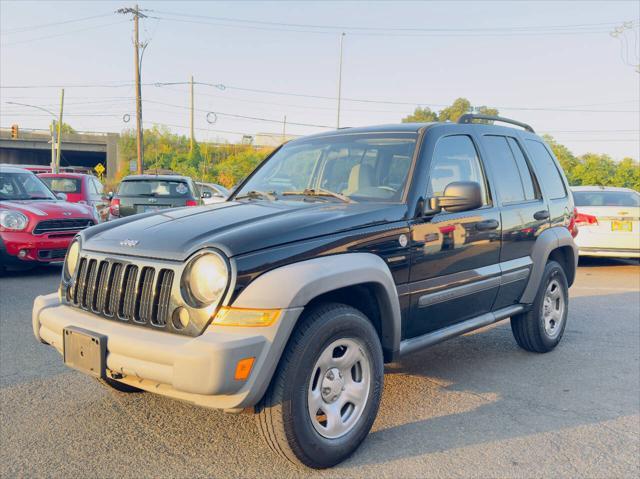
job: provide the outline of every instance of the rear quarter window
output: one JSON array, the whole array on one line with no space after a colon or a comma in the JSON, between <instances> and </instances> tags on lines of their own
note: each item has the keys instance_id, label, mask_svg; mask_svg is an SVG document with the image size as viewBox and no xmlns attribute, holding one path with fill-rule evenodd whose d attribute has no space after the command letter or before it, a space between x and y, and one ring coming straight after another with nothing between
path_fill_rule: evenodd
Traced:
<instances>
[{"instance_id":1,"label":"rear quarter window","mask_svg":"<svg viewBox=\"0 0 640 479\"><path fill-rule=\"evenodd\" d=\"M526 139L526 143L527 149L530 154L530 158L534 164L536 172L542 188L549 196L550 199L556 199L565 198L567 194L561 175L557 167L555 162L543 143L539 141Z\"/></svg>"}]
</instances>

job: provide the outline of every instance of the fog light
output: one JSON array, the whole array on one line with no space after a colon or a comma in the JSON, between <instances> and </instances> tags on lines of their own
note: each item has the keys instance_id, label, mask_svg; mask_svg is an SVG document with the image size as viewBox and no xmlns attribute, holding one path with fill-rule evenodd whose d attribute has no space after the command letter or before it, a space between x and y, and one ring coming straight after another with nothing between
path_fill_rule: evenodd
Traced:
<instances>
[{"instance_id":1,"label":"fog light","mask_svg":"<svg viewBox=\"0 0 640 479\"><path fill-rule=\"evenodd\" d=\"M24 249L20 249L18 253L18 257L22 259L23 258L27 256L28 252L28 250Z\"/></svg>"},{"instance_id":2,"label":"fog light","mask_svg":"<svg viewBox=\"0 0 640 479\"><path fill-rule=\"evenodd\" d=\"M188 326L190 319L189 311L183 307L179 307L174 310L172 317L172 322L174 327L179 330L186 328Z\"/></svg>"},{"instance_id":3,"label":"fog light","mask_svg":"<svg viewBox=\"0 0 640 479\"><path fill-rule=\"evenodd\" d=\"M235 372L234 379L244 381L249 377L255 358L253 357L249 357L238 361Z\"/></svg>"}]
</instances>

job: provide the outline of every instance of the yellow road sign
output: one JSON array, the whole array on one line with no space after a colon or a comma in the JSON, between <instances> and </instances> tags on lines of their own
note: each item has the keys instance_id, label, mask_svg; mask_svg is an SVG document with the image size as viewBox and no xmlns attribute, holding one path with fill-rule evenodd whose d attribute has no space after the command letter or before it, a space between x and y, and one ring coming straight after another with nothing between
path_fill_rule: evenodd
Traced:
<instances>
[{"instance_id":1,"label":"yellow road sign","mask_svg":"<svg viewBox=\"0 0 640 479\"><path fill-rule=\"evenodd\" d=\"M102 175L105 171L105 167L100 163L98 163L94 168L94 169L99 176L103 176Z\"/></svg>"}]
</instances>

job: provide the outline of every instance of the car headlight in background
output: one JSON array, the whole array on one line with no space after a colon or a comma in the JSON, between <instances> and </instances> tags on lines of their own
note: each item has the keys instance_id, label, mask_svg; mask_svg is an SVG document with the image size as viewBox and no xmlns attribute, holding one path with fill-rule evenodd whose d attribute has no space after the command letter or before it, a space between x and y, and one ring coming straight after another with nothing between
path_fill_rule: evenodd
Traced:
<instances>
[{"instance_id":1,"label":"car headlight in background","mask_svg":"<svg viewBox=\"0 0 640 479\"><path fill-rule=\"evenodd\" d=\"M18 231L24 230L28 224L28 218L23 214L17 211L2 211L0 214L0 226L5 229L9 230Z\"/></svg>"},{"instance_id":2,"label":"car headlight in background","mask_svg":"<svg viewBox=\"0 0 640 479\"><path fill-rule=\"evenodd\" d=\"M229 271L226 260L219 254L211 251L207 251L193 258L185 270L183 278L183 284L186 288L189 295L197 307L204 307L219 302L225 292L229 279Z\"/></svg>"},{"instance_id":3,"label":"car headlight in background","mask_svg":"<svg viewBox=\"0 0 640 479\"><path fill-rule=\"evenodd\" d=\"M67 252L64 265L63 271L64 275L64 279L67 281L71 279L75 273L78 266L80 254L80 243L76 238L71 244Z\"/></svg>"}]
</instances>

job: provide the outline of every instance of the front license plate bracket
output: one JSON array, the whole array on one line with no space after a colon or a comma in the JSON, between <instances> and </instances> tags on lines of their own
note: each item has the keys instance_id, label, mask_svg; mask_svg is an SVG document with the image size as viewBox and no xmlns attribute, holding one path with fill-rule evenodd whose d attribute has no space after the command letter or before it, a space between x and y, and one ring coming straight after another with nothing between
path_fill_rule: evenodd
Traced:
<instances>
[{"instance_id":1,"label":"front license plate bracket","mask_svg":"<svg viewBox=\"0 0 640 479\"><path fill-rule=\"evenodd\" d=\"M69 326L63 329L63 349L64 363L68 366L97 378L106 378L106 354L107 336L74 326Z\"/></svg>"}]
</instances>

